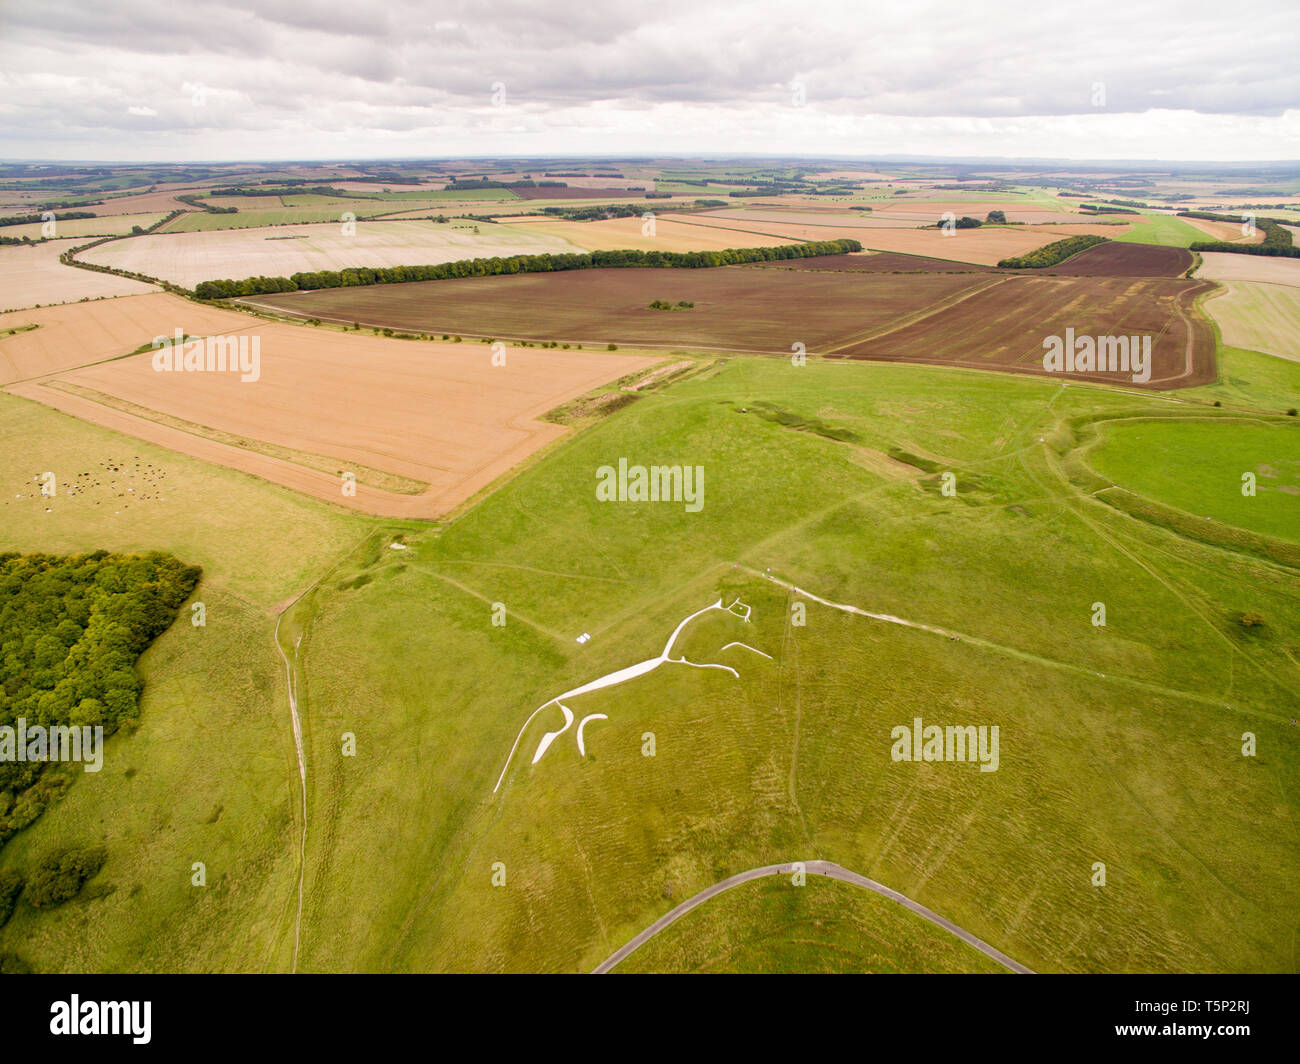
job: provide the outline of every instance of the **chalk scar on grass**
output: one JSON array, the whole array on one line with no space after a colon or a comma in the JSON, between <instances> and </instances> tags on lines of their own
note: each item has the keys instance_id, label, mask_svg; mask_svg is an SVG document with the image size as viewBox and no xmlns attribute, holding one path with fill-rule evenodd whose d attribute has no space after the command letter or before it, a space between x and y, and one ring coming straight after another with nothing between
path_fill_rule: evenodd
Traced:
<instances>
[{"instance_id":1,"label":"chalk scar on grass","mask_svg":"<svg viewBox=\"0 0 1300 1064\"><path fill-rule=\"evenodd\" d=\"M772 661L772 656L745 644L737 641L733 641L720 649L724 651L732 647L739 647L748 650Z\"/></svg>"},{"instance_id":2,"label":"chalk scar on grass","mask_svg":"<svg viewBox=\"0 0 1300 1064\"><path fill-rule=\"evenodd\" d=\"M573 724L574 714L567 706L557 702L565 717L565 722L562 728L545 734L542 739L533 758L532 763L536 764L544 754L554 740L566 731Z\"/></svg>"},{"instance_id":3,"label":"chalk scar on grass","mask_svg":"<svg viewBox=\"0 0 1300 1064\"><path fill-rule=\"evenodd\" d=\"M596 720L608 720L608 715L598 713L589 715L582 720L579 724L576 735L578 748L580 756L585 757L586 753L584 738L584 729L589 722Z\"/></svg>"},{"instance_id":4,"label":"chalk scar on grass","mask_svg":"<svg viewBox=\"0 0 1300 1064\"><path fill-rule=\"evenodd\" d=\"M547 732L542 738L530 763L537 764L557 737L565 733L573 722L574 714L563 702L591 692L622 684L653 671L663 664L683 664L698 668L715 668L730 672L734 677L739 678L739 673L731 667L719 664L700 664L671 656L674 643L687 625L697 617L714 610L726 611L748 624L752 610L738 598L726 606L721 599L687 616L677 625L661 653L656 657L613 672L549 699L530 714L517 735L493 791L497 794L526 730L538 714L555 705L565 714L565 724L557 730ZM580 725L578 735L579 750L582 754L584 744ZM605 715L592 715L607 719Z\"/></svg>"}]
</instances>

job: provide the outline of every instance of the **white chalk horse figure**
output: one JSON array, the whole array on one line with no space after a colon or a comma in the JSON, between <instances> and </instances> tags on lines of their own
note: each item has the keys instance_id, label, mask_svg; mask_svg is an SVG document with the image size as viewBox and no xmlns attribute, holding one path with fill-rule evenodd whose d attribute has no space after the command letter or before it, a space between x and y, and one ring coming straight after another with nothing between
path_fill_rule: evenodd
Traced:
<instances>
[{"instance_id":1,"label":"white chalk horse figure","mask_svg":"<svg viewBox=\"0 0 1300 1064\"><path fill-rule=\"evenodd\" d=\"M611 673L556 696L541 705L528 717L515 740L494 790L499 790L514 754L529 725L538 714L553 706L558 707L564 718L563 726L544 734L532 758L532 764L536 764L559 736L563 735L574 724L575 714L564 702L590 692L618 685L646 674L664 664L682 664L697 668L721 669L739 678L738 672L729 666L715 663L697 663L689 661L683 656L672 657L673 645L686 626L696 618L713 610L727 611L748 624L752 609L738 598L726 606L720 597L717 602L691 614L680 622L668 640L661 654L653 658ZM579 722L576 732L577 745L580 756L585 756L584 727L591 721L608 719L607 715L598 713L586 716ZM732 642L720 649L725 650L737 645L769 659L772 657L743 643Z\"/></svg>"}]
</instances>

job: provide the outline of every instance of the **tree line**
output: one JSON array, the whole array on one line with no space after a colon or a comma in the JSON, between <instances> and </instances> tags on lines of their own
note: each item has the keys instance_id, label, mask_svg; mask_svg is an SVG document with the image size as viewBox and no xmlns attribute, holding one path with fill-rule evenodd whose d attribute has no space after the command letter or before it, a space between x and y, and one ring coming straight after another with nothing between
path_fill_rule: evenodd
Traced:
<instances>
[{"instance_id":1,"label":"tree line","mask_svg":"<svg viewBox=\"0 0 1300 1064\"><path fill-rule=\"evenodd\" d=\"M1109 238L1093 235L1078 235L1051 243L1020 256L1006 258L998 262L998 267L1010 269L1043 268L1059 264L1074 255L1096 245L1107 242Z\"/></svg>"},{"instance_id":2,"label":"tree line","mask_svg":"<svg viewBox=\"0 0 1300 1064\"><path fill-rule=\"evenodd\" d=\"M791 245L688 252L629 249L597 251L582 253L527 255L466 260L430 265L349 268L341 270L296 273L288 277L258 277L204 281L196 286L194 294L199 299L211 300L250 295L369 285L598 268L644 267L653 268L711 268L749 263L845 254L862 250L861 242L848 238Z\"/></svg>"},{"instance_id":3,"label":"tree line","mask_svg":"<svg viewBox=\"0 0 1300 1064\"><path fill-rule=\"evenodd\" d=\"M1280 257L1300 257L1300 249L1295 248L1292 232L1276 218L1257 218L1254 223L1264 234L1264 240L1256 245L1225 241L1201 241L1190 244L1190 250L1197 252L1222 252ZM1179 212L1178 216L1238 224L1243 221L1243 217L1200 211Z\"/></svg>"},{"instance_id":4,"label":"tree line","mask_svg":"<svg viewBox=\"0 0 1300 1064\"><path fill-rule=\"evenodd\" d=\"M46 220L41 214L30 214L0 217L0 227L4 227L27 224L40 223ZM79 211L54 212L54 220L59 221L81 219L87 219L96 217L95 212Z\"/></svg>"}]
</instances>

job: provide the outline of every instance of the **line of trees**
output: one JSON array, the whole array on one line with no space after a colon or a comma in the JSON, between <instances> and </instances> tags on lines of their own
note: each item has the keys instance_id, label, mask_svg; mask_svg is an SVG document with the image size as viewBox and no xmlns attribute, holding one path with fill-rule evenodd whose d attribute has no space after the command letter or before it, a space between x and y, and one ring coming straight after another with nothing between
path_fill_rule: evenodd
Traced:
<instances>
[{"instance_id":1,"label":"line of trees","mask_svg":"<svg viewBox=\"0 0 1300 1064\"><path fill-rule=\"evenodd\" d=\"M4 227L27 224L40 223L46 220L41 214L30 214L28 215L21 215L0 217L0 227ZM96 217L95 212L79 211L54 212L54 220L59 221L81 219L87 219Z\"/></svg>"},{"instance_id":2,"label":"line of trees","mask_svg":"<svg viewBox=\"0 0 1300 1064\"><path fill-rule=\"evenodd\" d=\"M1048 244L1024 255L1007 258L999 261L997 267L1009 269L1042 268L1056 265L1089 248L1109 241L1106 237L1091 235L1078 235Z\"/></svg>"},{"instance_id":3,"label":"line of trees","mask_svg":"<svg viewBox=\"0 0 1300 1064\"><path fill-rule=\"evenodd\" d=\"M238 207L218 207L204 201L203 194L192 193L190 194L179 195L175 197L178 201L186 203L200 210L214 214L231 214L238 213Z\"/></svg>"},{"instance_id":4,"label":"line of trees","mask_svg":"<svg viewBox=\"0 0 1300 1064\"><path fill-rule=\"evenodd\" d=\"M349 268L344 270L296 273L288 277L259 277L205 281L195 287L195 297L210 300L251 295L332 288L515 274L598 268L644 267L653 268L711 268L749 263L845 254L862 250L861 242L848 238L791 245L688 252L629 249L598 251L586 253L528 255L467 260L429 265Z\"/></svg>"}]
</instances>

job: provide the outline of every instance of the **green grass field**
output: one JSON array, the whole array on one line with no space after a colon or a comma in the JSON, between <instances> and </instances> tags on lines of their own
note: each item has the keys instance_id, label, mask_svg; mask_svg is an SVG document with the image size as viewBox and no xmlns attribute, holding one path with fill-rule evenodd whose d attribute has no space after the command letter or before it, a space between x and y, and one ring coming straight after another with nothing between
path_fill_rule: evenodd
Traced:
<instances>
[{"instance_id":1,"label":"green grass field","mask_svg":"<svg viewBox=\"0 0 1300 1064\"><path fill-rule=\"evenodd\" d=\"M1099 473L1121 486L1201 516L1279 538L1300 542L1300 424L1217 421L1119 423L1107 431L1105 442L1091 453L1089 461ZM1254 475L1256 492L1253 496L1243 495L1243 473Z\"/></svg>"},{"instance_id":2,"label":"green grass field","mask_svg":"<svg viewBox=\"0 0 1300 1064\"><path fill-rule=\"evenodd\" d=\"M312 761L325 767L312 792L313 819L335 842L310 865L305 968L587 970L680 899L744 868L807 854L831 859L896 887L1039 970L1294 969L1292 926L1275 897L1295 891L1293 801L1276 790L1300 756L1300 739L1287 723L1296 671L1284 637L1248 638L1233 628L1234 609L1259 608L1285 633L1298 617L1293 580L1137 523L1062 486L1036 437L1063 415L1133 407L1130 396L1066 394L1038 382L899 367L818 365L798 371L778 361L740 360L636 404L567 445L412 553L384 557L320 601L305 649ZM688 659L735 664L742 680L680 668L574 701L574 714L608 713L588 731L588 758L579 761L569 733L535 769L518 759L500 795L490 792L520 722L550 695L657 652L678 619L722 594L740 594L756 611L752 625L712 621L685 643ZM702 463L714 479L704 511L584 503L596 466L619 455ZM888 760L889 729L914 718L1002 723L1004 767L986 776L962 766L902 766ZM807 627L792 626L789 596L734 564L776 571L830 599L963 632L962 642L809 606ZM869 444L855 449L737 412L760 398L856 430ZM974 489L954 501L893 466L879 449L894 443L952 469ZM440 689L366 651L397 625L407 661L439 662ZM1238 756L1246 726L1268 735L1268 763ZM338 736L367 726L365 762L339 757ZM741 638L777 660L723 656L716 649ZM1088 885L1093 861L1107 861L1113 890ZM346 899L369 898L371 924L358 927ZM506 628L490 627L490 604L509 606ZM1109 626L1093 628L1089 610L1106 601ZM660 740L654 760L639 753L645 730ZM506 887L489 883L495 861L507 865ZM393 826L383 838L368 828L378 818Z\"/></svg>"},{"instance_id":3,"label":"green grass field","mask_svg":"<svg viewBox=\"0 0 1300 1064\"><path fill-rule=\"evenodd\" d=\"M1142 212L1141 221L1134 219L1132 229L1114 238L1121 242L1142 243L1187 248L1193 243L1214 239L1207 234L1175 216L1157 213ZM1119 215L1114 217L1128 221L1131 216Z\"/></svg>"},{"instance_id":4,"label":"green grass field","mask_svg":"<svg viewBox=\"0 0 1300 1064\"><path fill-rule=\"evenodd\" d=\"M1160 398L968 371L898 365L739 358L719 360L565 441L457 519L437 529L368 522L250 479L140 445L12 398L0 397L0 468L29 472L127 448L176 470L176 508L111 523L87 512L0 506L0 545L20 549L163 549L206 569L202 586L232 630L173 628L146 654L142 727L88 780L0 853L3 868L72 838L108 845L113 895L46 914L19 911L0 939L38 970L289 968L296 925L297 770L273 625L276 611L317 583L286 615L279 643L295 656L308 772L308 836L299 971L587 971L681 900L738 871L778 861L826 858L901 891L1038 971L1296 971L1300 875L1297 627L1300 574L1188 540L1094 500L1065 479L1058 442L1067 419L1169 413ZM969 970L984 960L893 905L812 879L797 900L770 882L715 899L628 959L641 969ZM685 615L736 595L753 609L749 623L714 610L684 632L675 652L739 673L669 664L624 685L570 699L577 720L593 713L581 758L570 727L535 766L528 763L543 733L562 724L554 707L529 727L498 794L492 790L521 724L548 697L657 654ZM890 731L914 720L1000 727L1000 767L892 761ZM598 502L596 469L617 462L703 466L705 506ZM824 598L944 631L907 627L810 603L762 576L767 570ZM1234 393L1240 406L1270 402L1286 378L1259 379L1243 354ZM226 878L204 895L187 886L190 863L207 855ZM1224 453L1245 460L1272 447L1249 434ZM1234 620L1245 609L1269 618L1264 630L1245 632ZM860 442L841 443L804 427L844 429ZM1246 730L1258 735L1259 756L1240 756ZM1107 886L1091 885L1095 862L1106 864ZM956 496L943 495L941 472L955 475Z\"/></svg>"}]
</instances>

